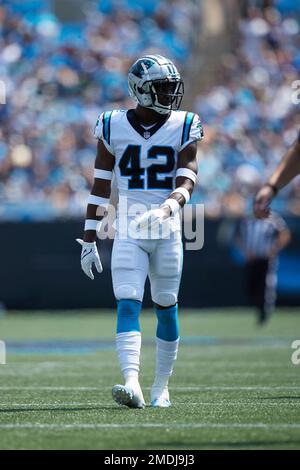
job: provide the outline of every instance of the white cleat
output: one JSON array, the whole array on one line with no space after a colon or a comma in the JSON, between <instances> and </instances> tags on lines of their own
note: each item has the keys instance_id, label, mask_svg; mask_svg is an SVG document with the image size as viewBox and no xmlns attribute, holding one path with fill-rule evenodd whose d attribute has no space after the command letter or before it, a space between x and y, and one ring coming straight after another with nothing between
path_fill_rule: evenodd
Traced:
<instances>
[{"instance_id":1,"label":"white cleat","mask_svg":"<svg viewBox=\"0 0 300 470\"><path fill-rule=\"evenodd\" d=\"M133 408L144 408L145 404L142 392L139 386L137 390L133 390L131 387L118 384L112 388L112 396L115 401L120 405L124 405Z\"/></svg>"},{"instance_id":2,"label":"white cleat","mask_svg":"<svg viewBox=\"0 0 300 470\"><path fill-rule=\"evenodd\" d=\"M163 408L167 408L171 406L171 401L163 397L160 397L151 401L151 407Z\"/></svg>"},{"instance_id":3,"label":"white cleat","mask_svg":"<svg viewBox=\"0 0 300 470\"><path fill-rule=\"evenodd\" d=\"M133 398L133 394L132 390L127 387L123 386L124 385L116 384L112 389L112 396L115 401L120 405L123 405L127 406L131 403Z\"/></svg>"},{"instance_id":4,"label":"white cleat","mask_svg":"<svg viewBox=\"0 0 300 470\"><path fill-rule=\"evenodd\" d=\"M171 403L169 397L169 393L167 389L163 390L160 394L156 393L155 394L155 390L152 390L151 397L151 406L154 407L163 408L167 408L171 406Z\"/></svg>"}]
</instances>

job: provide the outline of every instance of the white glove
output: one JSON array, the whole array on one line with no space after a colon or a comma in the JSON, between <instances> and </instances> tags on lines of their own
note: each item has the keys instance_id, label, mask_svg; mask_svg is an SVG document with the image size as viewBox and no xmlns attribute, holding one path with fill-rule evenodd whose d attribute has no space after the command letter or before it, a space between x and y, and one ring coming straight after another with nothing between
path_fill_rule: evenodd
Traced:
<instances>
[{"instance_id":1,"label":"white glove","mask_svg":"<svg viewBox=\"0 0 300 470\"><path fill-rule=\"evenodd\" d=\"M161 208L156 208L158 209L153 209L146 212L140 216L135 219L135 225L137 230L140 231L146 230L157 229L163 222L167 217L166 212Z\"/></svg>"},{"instance_id":2,"label":"white glove","mask_svg":"<svg viewBox=\"0 0 300 470\"><path fill-rule=\"evenodd\" d=\"M85 242L81 239L75 239L82 246L81 257L81 265L82 269L87 276L94 280L94 276L92 271L93 263L94 263L98 273L101 273L103 270L102 266L97 249L96 242Z\"/></svg>"}]
</instances>

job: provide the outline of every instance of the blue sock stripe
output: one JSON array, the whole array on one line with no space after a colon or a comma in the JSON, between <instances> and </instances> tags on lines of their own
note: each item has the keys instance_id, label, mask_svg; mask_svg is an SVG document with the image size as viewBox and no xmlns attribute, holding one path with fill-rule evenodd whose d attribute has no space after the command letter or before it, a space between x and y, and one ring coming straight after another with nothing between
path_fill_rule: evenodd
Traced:
<instances>
[{"instance_id":1,"label":"blue sock stripe","mask_svg":"<svg viewBox=\"0 0 300 470\"><path fill-rule=\"evenodd\" d=\"M117 302L117 333L120 333L132 331L140 331L139 319L139 315L141 310L142 304L140 301L128 299L122 299Z\"/></svg>"},{"instance_id":2,"label":"blue sock stripe","mask_svg":"<svg viewBox=\"0 0 300 470\"><path fill-rule=\"evenodd\" d=\"M161 339L167 341L175 341L179 336L178 308L178 304L175 305L168 308L160 309L156 307L155 309L158 321L157 326L156 336Z\"/></svg>"}]
</instances>

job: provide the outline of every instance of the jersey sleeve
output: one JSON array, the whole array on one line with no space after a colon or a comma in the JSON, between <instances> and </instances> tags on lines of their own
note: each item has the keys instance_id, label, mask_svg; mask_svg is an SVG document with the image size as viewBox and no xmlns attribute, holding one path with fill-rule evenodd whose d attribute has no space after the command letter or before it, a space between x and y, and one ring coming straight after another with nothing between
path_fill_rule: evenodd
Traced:
<instances>
[{"instance_id":1,"label":"jersey sleeve","mask_svg":"<svg viewBox=\"0 0 300 470\"><path fill-rule=\"evenodd\" d=\"M180 146L179 151L183 149L188 145L193 142L200 140L202 140L204 136L202 124L200 119L198 115L190 112L186 112L185 118L183 126Z\"/></svg>"},{"instance_id":2,"label":"jersey sleeve","mask_svg":"<svg viewBox=\"0 0 300 470\"><path fill-rule=\"evenodd\" d=\"M107 111L105 112L100 114L96 122L96 124L94 130L94 134L95 138L100 139L102 140L105 146L110 153L114 155L114 151L113 146L111 139L111 123L112 111Z\"/></svg>"}]
</instances>

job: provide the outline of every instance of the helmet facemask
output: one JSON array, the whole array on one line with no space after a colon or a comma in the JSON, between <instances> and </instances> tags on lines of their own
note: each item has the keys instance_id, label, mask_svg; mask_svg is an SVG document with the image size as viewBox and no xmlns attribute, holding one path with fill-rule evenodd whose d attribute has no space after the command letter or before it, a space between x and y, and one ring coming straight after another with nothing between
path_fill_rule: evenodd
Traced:
<instances>
[{"instance_id":1,"label":"helmet facemask","mask_svg":"<svg viewBox=\"0 0 300 470\"><path fill-rule=\"evenodd\" d=\"M152 106L158 112L162 114L167 113L172 110L178 110L181 104L184 92L184 85L182 80L172 80L166 79L164 80L157 80L153 81L149 84L150 92L152 99Z\"/></svg>"}]
</instances>

